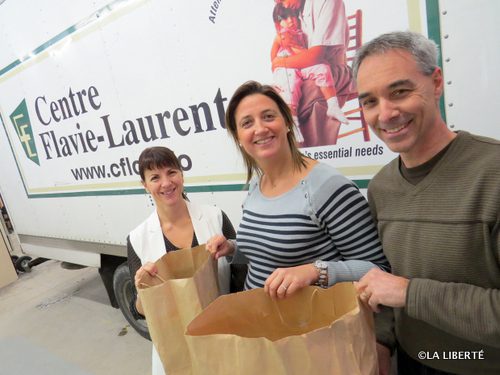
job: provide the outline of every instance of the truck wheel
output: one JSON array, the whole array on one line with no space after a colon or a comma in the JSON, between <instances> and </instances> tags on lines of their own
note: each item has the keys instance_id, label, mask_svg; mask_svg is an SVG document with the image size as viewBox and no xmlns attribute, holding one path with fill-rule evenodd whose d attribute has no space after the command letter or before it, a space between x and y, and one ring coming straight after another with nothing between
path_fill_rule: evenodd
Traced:
<instances>
[{"instance_id":1,"label":"truck wheel","mask_svg":"<svg viewBox=\"0 0 500 375\"><path fill-rule=\"evenodd\" d=\"M31 257L27 256L20 256L15 262L15 267L18 271L23 272L30 272L31 270L30 262L32 259Z\"/></svg>"},{"instance_id":2,"label":"truck wheel","mask_svg":"<svg viewBox=\"0 0 500 375\"><path fill-rule=\"evenodd\" d=\"M125 262L116 268L113 277L113 287L116 299L120 309L128 322L141 336L149 340L151 340L146 322L144 319L136 319L130 309L131 303L133 299L135 300L136 293L137 293L129 272L128 264Z\"/></svg>"}]
</instances>

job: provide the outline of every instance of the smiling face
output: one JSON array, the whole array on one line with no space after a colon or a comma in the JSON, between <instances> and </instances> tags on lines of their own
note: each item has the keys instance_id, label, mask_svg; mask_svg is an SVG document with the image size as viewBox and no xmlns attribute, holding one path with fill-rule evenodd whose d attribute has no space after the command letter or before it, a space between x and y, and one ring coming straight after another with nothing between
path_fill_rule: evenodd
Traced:
<instances>
[{"instance_id":1,"label":"smiling face","mask_svg":"<svg viewBox=\"0 0 500 375\"><path fill-rule=\"evenodd\" d=\"M235 111L235 118L238 140L245 152L249 155L260 165L265 162L290 152L287 137L288 129L284 118L275 102L270 98L261 94L252 94L242 99Z\"/></svg>"},{"instance_id":2,"label":"smiling face","mask_svg":"<svg viewBox=\"0 0 500 375\"><path fill-rule=\"evenodd\" d=\"M299 21L297 17L290 15L287 16L287 17L280 20L280 26L283 28L293 29L294 30L299 29Z\"/></svg>"},{"instance_id":3,"label":"smiling face","mask_svg":"<svg viewBox=\"0 0 500 375\"><path fill-rule=\"evenodd\" d=\"M142 183L144 187L152 196L157 206L166 205L170 206L182 201L183 199L182 192L183 194L183 173L178 169L169 166L160 168L146 169L144 172L144 179Z\"/></svg>"},{"instance_id":4,"label":"smiling face","mask_svg":"<svg viewBox=\"0 0 500 375\"><path fill-rule=\"evenodd\" d=\"M366 57L360 65L357 77L357 85L361 104L366 121L378 137L393 151L401 154L403 159L425 159L424 155L428 154L435 143L434 137L443 122L440 116L438 102L442 92L442 76L441 71L438 67L431 75L424 75L418 67L416 61L408 51L394 49L387 52L373 55Z\"/></svg>"}]
</instances>

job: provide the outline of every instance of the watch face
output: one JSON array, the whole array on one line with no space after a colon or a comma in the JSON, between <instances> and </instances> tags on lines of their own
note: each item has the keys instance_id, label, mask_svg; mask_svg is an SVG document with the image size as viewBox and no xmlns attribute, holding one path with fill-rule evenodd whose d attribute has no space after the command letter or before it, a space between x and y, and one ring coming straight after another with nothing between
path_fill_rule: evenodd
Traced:
<instances>
[{"instance_id":1,"label":"watch face","mask_svg":"<svg viewBox=\"0 0 500 375\"><path fill-rule=\"evenodd\" d=\"M315 263L315 266L320 269L324 270L328 269L326 268L328 267L326 262L319 260L318 259Z\"/></svg>"}]
</instances>

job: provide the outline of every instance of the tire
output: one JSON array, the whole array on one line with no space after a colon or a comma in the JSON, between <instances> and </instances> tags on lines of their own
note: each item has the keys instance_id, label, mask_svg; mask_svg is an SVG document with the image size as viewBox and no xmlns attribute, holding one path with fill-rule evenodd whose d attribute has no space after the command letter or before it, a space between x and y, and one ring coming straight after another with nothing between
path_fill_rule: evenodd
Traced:
<instances>
[{"instance_id":1,"label":"tire","mask_svg":"<svg viewBox=\"0 0 500 375\"><path fill-rule=\"evenodd\" d=\"M120 309L128 322L141 336L149 340L151 340L148 328L145 319L136 319L130 308L132 300L133 298L135 300L136 293L135 287L130 276L130 274L127 262L125 262L116 268L113 277L113 287L116 299Z\"/></svg>"},{"instance_id":2,"label":"tire","mask_svg":"<svg viewBox=\"0 0 500 375\"><path fill-rule=\"evenodd\" d=\"M31 270L30 262L32 259L31 257L27 256L20 256L15 262L15 268L20 272L30 272Z\"/></svg>"}]
</instances>

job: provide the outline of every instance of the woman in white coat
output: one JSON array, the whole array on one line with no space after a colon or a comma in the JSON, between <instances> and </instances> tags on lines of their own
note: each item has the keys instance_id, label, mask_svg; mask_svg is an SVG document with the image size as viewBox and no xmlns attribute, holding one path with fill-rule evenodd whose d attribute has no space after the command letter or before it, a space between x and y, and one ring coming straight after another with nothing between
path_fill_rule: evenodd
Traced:
<instances>
[{"instance_id":1,"label":"woman in white coat","mask_svg":"<svg viewBox=\"0 0 500 375\"><path fill-rule=\"evenodd\" d=\"M154 262L160 258L167 252L196 246L204 243L211 237L217 234L223 234L228 238L235 238L235 231L227 216L219 209L213 206L195 204L188 201L184 192L183 175L179 161L173 152L165 147L152 147L144 150L141 154L139 160L139 170L143 186L155 201L156 209L148 218L130 233L127 241L128 249L128 260L131 276L135 278L137 289L137 281L145 271L153 276L157 271ZM219 262L219 285L222 293L229 293L231 278L229 264L224 260ZM152 369L153 374L164 374L163 367L154 346ZM138 314L143 315L143 310L139 297L131 307L136 309Z\"/></svg>"}]
</instances>

